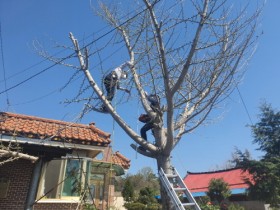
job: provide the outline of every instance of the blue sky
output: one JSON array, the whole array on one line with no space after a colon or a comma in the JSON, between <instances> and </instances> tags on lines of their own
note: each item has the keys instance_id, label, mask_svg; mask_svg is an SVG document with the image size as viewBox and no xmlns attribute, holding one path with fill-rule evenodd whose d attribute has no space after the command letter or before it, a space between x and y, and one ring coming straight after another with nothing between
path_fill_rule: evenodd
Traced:
<instances>
[{"instance_id":1,"label":"blue sky","mask_svg":"<svg viewBox=\"0 0 280 210\"><path fill-rule=\"evenodd\" d=\"M32 42L38 40L52 52L57 52L61 49L51 47L50 40L54 40L60 44L71 45L68 35L70 31L80 40L87 37L86 42L105 33L109 30L100 19L93 15L89 1L73 0L48 1L38 0L11 0L7 1L0 1L0 12L2 47L0 62L0 92L21 82L52 64L48 62L40 62L43 60L33 51ZM172 155L172 162L182 176L186 176L186 171L199 172L211 170L224 164L226 160L230 159L235 146L242 150L248 149L254 158L259 158L261 153L256 151L257 145L253 145L250 128L246 126L251 123L237 90L235 90L227 102L226 106L219 110L220 116L210 125L201 127L191 134L184 136ZM260 26L263 34L259 40L257 51L246 69L246 73L239 87L240 92L253 123L257 123L260 103L265 100L274 107L279 109L280 99L278 92L280 85L279 81L280 75L279 62L280 40L279 13L280 1L274 0L268 0L265 7ZM66 106L60 102L74 93L74 85L64 91L59 91L60 87L72 74L73 70L60 66L56 66L47 71L5 93L0 94L0 110L41 117L69 121L74 121L80 110L81 105ZM129 145L133 142L113 121L109 115L90 113L80 122L85 124L95 122L96 126L107 132L112 133L112 146L115 151L119 151L132 161L129 173L135 173L143 167L148 166L156 170L156 161L142 156L131 149ZM142 125L137 122L139 111L138 107L134 108L133 103L129 102L122 107L118 107L119 113L125 113L132 128L139 129ZM108 65L116 66L128 59L124 53L113 55L108 61Z\"/></svg>"}]
</instances>

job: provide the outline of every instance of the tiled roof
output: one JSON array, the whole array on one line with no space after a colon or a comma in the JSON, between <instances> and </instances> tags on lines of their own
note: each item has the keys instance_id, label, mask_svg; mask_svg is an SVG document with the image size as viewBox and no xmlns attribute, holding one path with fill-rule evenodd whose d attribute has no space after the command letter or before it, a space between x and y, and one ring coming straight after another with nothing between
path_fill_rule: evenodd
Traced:
<instances>
[{"instance_id":1,"label":"tiled roof","mask_svg":"<svg viewBox=\"0 0 280 210\"><path fill-rule=\"evenodd\" d=\"M197 192L204 192L208 191L208 189L209 183L211 179L216 179L223 178L223 180L227 183L228 183L230 189L246 188L246 189L250 186L246 183L245 179L248 179L252 181L252 176L246 170L245 173L242 169L234 168L235 169L231 169L218 171L211 172L195 173L188 172L188 173L184 179L184 181L187 186L192 193Z\"/></svg>"},{"instance_id":2,"label":"tiled roof","mask_svg":"<svg viewBox=\"0 0 280 210\"><path fill-rule=\"evenodd\" d=\"M2 135L22 137L31 139L46 140L79 144L98 146L107 146L111 142L110 138L110 134L104 132L94 126L94 123L87 125L48 119L25 115L6 112L0 112L0 131Z\"/></svg>"},{"instance_id":3,"label":"tiled roof","mask_svg":"<svg viewBox=\"0 0 280 210\"><path fill-rule=\"evenodd\" d=\"M130 165L130 160L128 159L124 156L118 151L114 153L113 154L112 147L108 147L104 150L104 154L103 159L102 161L109 162L120 166L124 168L125 169L129 169Z\"/></svg>"},{"instance_id":4,"label":"tiled roof","mask_svg":"<svg viewBox=\"0 0 280 210\"><path fill-rule=\"evenodd\" d=\"M125 169L129 169L130 165L130 160L125 157L117 151L117 152L112 155L112 161L113 163L121 166Z\"/></svg>"}]
</instances>

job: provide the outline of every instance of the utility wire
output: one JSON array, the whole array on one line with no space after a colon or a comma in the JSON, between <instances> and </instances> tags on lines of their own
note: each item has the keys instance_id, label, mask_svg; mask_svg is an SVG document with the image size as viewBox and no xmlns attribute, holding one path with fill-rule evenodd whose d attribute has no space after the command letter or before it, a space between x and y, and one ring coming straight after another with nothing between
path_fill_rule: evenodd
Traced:
<instances>
[{"instance_id":1,"label":"utility wire","mask_svg":"<svg viewBox=\"0 0 280 210\"><path fill-rule=\"evenodd\" d=\"M39 96L41 97L34 98L30 100L23 102L15 104L12 105L14 106L18 106L20 105L32 103L38 101L51 95L56 93L57 92L61 92L63 88L57 88L49 92L44 95ZM111 53L112 54L108 56L103 59L103 61L106 61L107 60L119 51L125 46L123 45L117 49ZM98 66L101 62L100 62L94 66L92 67L94 68ZM80 77L76 78L76 79L72 81L73 82L82 77ZM72 83L71 82L69 83L68 84Z\"/></svg>"},{"instance_id":2,"label":"utility wire","mask_svg":"<svg viewBox=\"0 0 280 210\"><path fill-rule=\"evenodd\" d=\"M2 32L2 25L0 20L0 36L1 52L2 64L3 72L4 82L4 86L6 93L6 98L7 106L9 107L10 105L8 93L6 90L7 90L7 86L6 71L4 57L3 43Z\"/></svg>"},{"instance_id":3,"label":"utility wire","mask_svg":"<svg viewBox=\"0 0 280 210\"><path fill-rule=\"evenodd\" d=\"M20 82L15 85L14 85L9 88L5 88L5 90L0 92L0 95L4 93L6 93L11 90L21 85L34 78L45 72L50 69L59 64L57 63L55 63L50 66L31 76L24 80ZM69 58L73 55L74 55L74 53L72 54L71 55L61 59L60 62L61 62Z\"/></svg>"},{"instance_id":4,"label":"utility wire","mask_svg":"<svg viewBox=\"0 0 280 210\"><path fill-rule=\"evenodd\" d=\"M42 60L22 70L18 72L13 74L10 76L6 78L8 80L20 74L24 73L24 72L29 70L41 64L46 61L48 61L48 58L46 58ZM65 48L51 55L53 57L58 55L66 51L68 47L69 48L72 46L66 46ZM101 32L103 30L109 26L107 26L103 28L96 32L97 33ZM92 36L92 35L93 34L89 35L85 38L82 40L86 40ZM0 84L2 82L4 82L4 80L0 80Z\"/></svg>"},{"instance_id":5,"label":"utility wire","mask_svg":"<svg viewBox=\"0 0 280 210\"><path fill-rule=\"evenodd\" d=\"M76 146L76 143L73 143L74 147L73 149L75 149L77 153L77 158L79 161L81 168L80 167L81 172L80 173L81 177L83 174L85 178L85 183L84 183L92 200L93 200L93 196L90 190L90 187L87 179L86 178L86 173L83 168L82 166L82 162L83 158L80 156L80 152ZM71 127L75 124L81 121L81 114L74 119L73 119L71 123L62 128L57 130L56 134L53 135L43 140L44 141L50 140L55 136L62 132L62 131L66 129L66 127ZM63 184L66 180L67 179L71 177L73 175L69 174L71 175L65 176L65 178L63 180L54 185L51 189L46 192L40 197L36 200L34 202L32 205L32 206L42 199L47 195L56 189L59 185ZM64 138L61 139L64 141L62 141L64 148L66 148L65 141L66 143L66 139Z\"/></svg>"},{"instance_id":6,"label":"utility wire","mask_svg":"<svg viewBox=\"0 0 280 210\"><path fill-rule=\"evenodd\" d=\"M0 92L0 95L4 93L8 94L8 90L9 91L17 87L34 78L45 72L58 64L58 61L50 66L31 76L19 83L9 88L6 87L5 71L4 71L5 89L4 91ZM97 41L111 33L117 29L117 27L114 28L106 33L95 40L86 45L81 49L83 49L91 45L95 42L97 42ZM33 205L43 198L44 196L54 190L57 186L62 184L68 177L64 177L66 178L64 179L52 188L42 196L33 203ZM123 25L134 18L141 14L143 12L147 10L149 8L146 8L146 9L135 15L131 18L130 18L123 23L118 26L119 27ZM75 52L66 57L61 59L60 62L64 61L69 58L73 56L75 53ZM2 41L2 36L1 38L1 45L2 57L3 59ZM161 0L157 0L153 5L154 5L160 1ZM1 26L0 28L0 36L1 34ZM79 151L78 154L78 158L80 159L79 155ZM37 65L39 64L34 64ZM114 133L114 130L113 131Z\"/></svg>"},{"instance_id":7,"label":"utility wire","mask_svg":"<svg viewBox=\"0 0 280 210\"><path fill-rule=\"evenodd\" d=\"M128 22L130 21L147 10L149 9L147 8L145 8L145 9L136 14L119 25L110 30L96 39L92 41L80 49L82 50L96 42L113 32L119 28L117 27L120 27L124 25ZM9 88L5 88L5 90L0 92L0 95L9 91L19 86L36 77L48 70L59 64L59 62L58 62L54 64L33 75L13 86ZM75 52L66 57L61 59L60 62L64 61L69 58L75 55ZM32 66L32 67L36 66L43 62L47 60L48 59L46 59ZM161 1L162 0L158 0L154 2L152 6L156 5L157 3ZM29 69L28 67L27 69Z\"/></svg>"},{"instance_id":8,"label":"utility wire","mask_svg":"<svg viewBox=\"0 0 280 210\"><path fill-rule=\"evenodd\" d=\"M253 125L253 122L250 115L247 107L243 98L239 89L237 85L236 84L236 88L238 92L240 98L243 106L250 121L251 125Z\"/></svg>"},{"instance_id":9,"label":"utility wire","mask_svg":"<svg viewBox=\"0 0 280 210\"><path fill-rule=\"evenodd\" d=\"M24 73L24 72L29 70L41 64L46 61L48 61L48 58L46 58L42 60L22 70L6 78L8 80L22 73ZM51 55L53 57L58 55L66 51L68 47L69 48L72 46L66 46L65 48ZM107 26L102 28L96 32L94 33L98 33L109 27L110 26ZM82 40L86 40L90 38L94 34L91 34L87 36ZM4 82L4 80L0 80L0 84L2 82ZM122 18L124 18L123 16Z\"/></svg>"}]
</instances>

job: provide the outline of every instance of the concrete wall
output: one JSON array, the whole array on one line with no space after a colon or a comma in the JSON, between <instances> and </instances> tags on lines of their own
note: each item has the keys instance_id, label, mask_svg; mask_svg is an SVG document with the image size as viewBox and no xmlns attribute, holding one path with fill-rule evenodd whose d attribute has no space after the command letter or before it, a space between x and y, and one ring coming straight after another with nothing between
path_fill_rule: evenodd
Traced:
<instances>
[{"instance_id":1,"label":"concrete wall","mask_svg":"<svg viewBox=\"0 0 280 210\"><path fill-rule=\"evenodd\" d=\"M123 197L119 196L115 196L117 197L114 197L113 206L115 207L110 209L114 210L112 209L117 210L125 210L127 209L123 207L124 203L125 203Z\"/></svg>"},{"instance_id":2,"label":"concrete wall","mask_svg":"<svg viewBox=\"0 0 280 210\"><path fill-rule=\"evenodd\" d=\"M233 203L237 203L242 206L245 207L246 210L266 210L265 205L263 202L257 201L238 201L240 202L235 202Z\"/></svg>"}]
</instances>

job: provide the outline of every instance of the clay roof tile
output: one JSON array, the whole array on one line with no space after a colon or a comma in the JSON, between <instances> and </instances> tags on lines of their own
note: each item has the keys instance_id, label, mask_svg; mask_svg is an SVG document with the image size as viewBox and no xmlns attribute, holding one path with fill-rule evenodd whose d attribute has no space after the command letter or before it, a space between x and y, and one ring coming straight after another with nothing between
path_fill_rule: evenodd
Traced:
<instances>
[{"instance_id":1,"label":"clay roof tile","mask_svg":"<svg viewBox=\"0 0 280 210\"><path fill-rule=\"evenodd\" d=\"M110 138L110 134L103 131L95 127L94 123L90 123L90 125L86 125L56 120L49 119L37 117L25 115L6 112L0 112L0 131L6 135L14 135L26 137L27 136L36 136L36 138L54 138L54 137L63 141L67 139L75 140L76 143L84 144L85 141L89 142L93 145L100 145L107 146L111 142Z\"/></svg>"}]
</instances>

